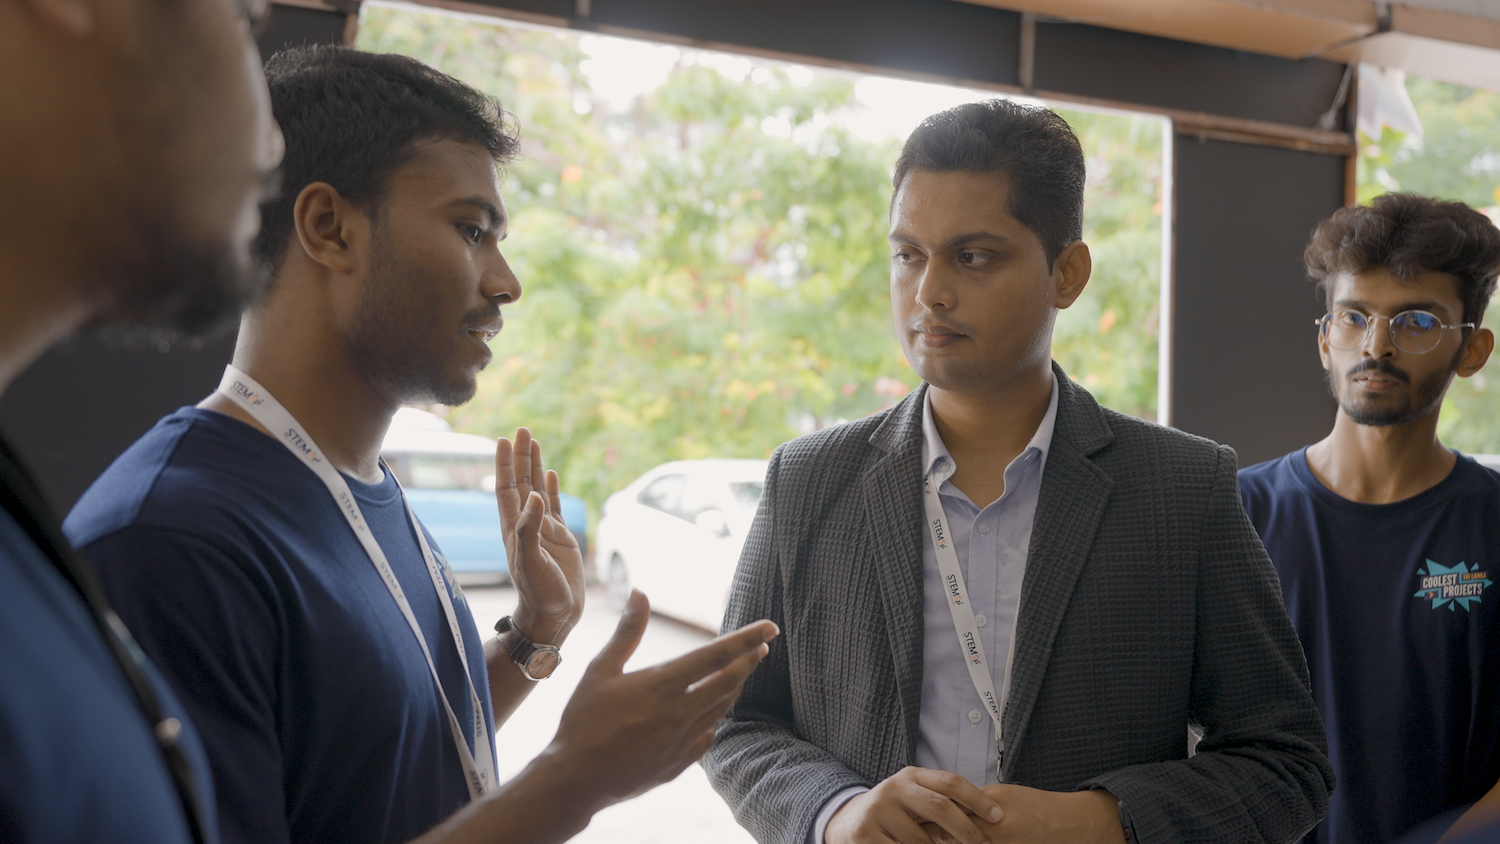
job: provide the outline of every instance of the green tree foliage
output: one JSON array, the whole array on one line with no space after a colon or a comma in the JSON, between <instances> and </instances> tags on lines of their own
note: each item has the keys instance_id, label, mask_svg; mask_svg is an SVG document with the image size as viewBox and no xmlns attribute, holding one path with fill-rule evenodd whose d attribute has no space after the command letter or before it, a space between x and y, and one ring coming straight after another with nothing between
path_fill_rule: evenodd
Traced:
<instances>
[{"instance_id":1,"label":"green tree foliage","mask_svg":"<svg viewBox=\"0 0 1500 844\"><path fill-rule=\"evenodd\" d=\"M537 434L567 488L596 508L606 496L660 461L706 457L766 457L776 445L804 431L880 410L918 383L894 337L889 307L889 253L885 242L891 171L900 143L865 141L837 118L854 104L853 83L843 75L796 73L760 62L742 79L718 69L700 53L685 52L663 84L618 112L591 88L578 35L489 25L403 10L366 8L358 42L364 49L413 55L498 97L520 122L524 154L506 173L505 192L513 222L504 250L526 289L522 300L511 308L477 398L448 417L460 429L496 436L524 423ZM1061 363L1109 405L1149 418L1155 414L1160 218L1160 123L1089 113L1066 112L1083 139L1090 165L1086 236L1095 250L1095 275L1083 299L1059 320L1055 353Z\"/></svg>"},{"instance_id":2,"label":"green tree foliage","mask_svg":"<svg viewBox=\"0 0 1500 844\"><path fill-rule=\"evenodd\" d=\"M1423 125L1424 137L1418 139L1386 128L1377 141L1362 134L1358 165L1358 198L1363 204L1386 192L1404 191L1464 202L1500 219L1500 149L1500 93L1470 89L1416 77L1407 79L1407 89ZM1493 377L1494 358L1490 367L1469 379L1456 379L1445 400L1439 425L1439 438L1449 446L1469 453L1500 453L1500 378ZM1494 329L1499 311L1492 300L1484 324Z\"/></svg>"}]
</instances>

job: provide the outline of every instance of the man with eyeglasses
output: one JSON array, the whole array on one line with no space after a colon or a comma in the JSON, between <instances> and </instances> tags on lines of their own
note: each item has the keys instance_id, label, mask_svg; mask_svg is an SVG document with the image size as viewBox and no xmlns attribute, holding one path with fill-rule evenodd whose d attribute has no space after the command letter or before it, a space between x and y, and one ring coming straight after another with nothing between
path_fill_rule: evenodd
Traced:
<instances>
[{"instance_id":1,"label":"man with eyeglasses","mask_svg":"<svg viewBox=\"0 0 1500 844\"><path fill-rule=\"evenodd\" d=\"M1338 409L1332 432L1322 441L1239 473L1244 504L1280 576L1287 610L1303 644L1338 780L1327 818L1304 840L1340 844L1391 840L1427 824L1444 827L1496 784L1500 769L1500 591L1491 588L1500 577L1500 476L1440 444L1437 434L1440 405L1454 376L1471 377L1481 370L1494 348L1494 334L1480 325L1500 271L1500 233L1488 218L1460 203L1392 193L1365 207L1341 209L1317 227L1303 258L1330 311L1316 322L1319 353Z\"/></svg>"}]
</instances>

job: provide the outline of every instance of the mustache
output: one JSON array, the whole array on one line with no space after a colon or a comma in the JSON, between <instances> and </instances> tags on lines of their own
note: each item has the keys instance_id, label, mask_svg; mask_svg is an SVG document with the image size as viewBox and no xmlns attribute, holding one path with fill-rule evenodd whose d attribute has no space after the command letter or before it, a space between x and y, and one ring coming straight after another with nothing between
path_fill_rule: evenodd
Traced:
<instances>
[{"instance_id":1,"label":"mustache","mask_svg":"<svg viewBox=\"0 0 1500 844\"><path fill-rule=\"evenodd\" d=\"M1404 383L1410 384L1411 380L1409 375L1403 370L1396 367L1388 361L1383 359L1371 359L1363 362L1349 369L1346 376L1352 378L1356 375L1363 372L1373 370L1397 379Z\"/></svg>"},{"instance_id":2,"label":"mustache","mask_svg":"<svg viewBox=\"0 0 1500 844\"><path fill-rule=\"evenodd\" d=\"M464 331L490 331L498 334L503 327L504 319L498 307L478 308L465 316L464 323Z\"/></svg>"}]
</instances>

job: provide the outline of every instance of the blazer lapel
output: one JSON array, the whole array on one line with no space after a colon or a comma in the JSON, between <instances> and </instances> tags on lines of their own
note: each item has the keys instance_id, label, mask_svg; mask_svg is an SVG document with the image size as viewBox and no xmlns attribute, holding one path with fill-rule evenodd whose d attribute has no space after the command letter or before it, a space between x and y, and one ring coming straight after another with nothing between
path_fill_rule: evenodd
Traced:
<instances>
[{"instance_id":1,"label":"blazer lapel","mask_svg":"<svg viewBox=\"0 0 1500 844\"><path fill-rule=\"evenodd\" d=\"M1007 781L1041 688L1057 631L1080 573L1088 557L1112 487L1112 480L1088 457L1114 440L1102 410L1087 392L1072 383L1061 369L1053 364L1059 387L1059 402L1053 439L1044 468L1022 589L1008 701L1003 722L1006 746L1004 772Z\"/></svg>"},{"instance_id":2,"label":"blazer lapel","mask_svg":"<svg viewBox=\"0 0 1500 844\"><path fill-rule=\"evenodd\" d=\"M883 606L889 648L894 662L896 683L905 727L906 757L900 764L909 764L914 757L921 702L924 617L923 612L922 507L920 487L921 471L921 424L925 383L900 403L870 438L870 444L884 453L862 475L866 519L870 527Z\"/></svg>"}]
</instances>

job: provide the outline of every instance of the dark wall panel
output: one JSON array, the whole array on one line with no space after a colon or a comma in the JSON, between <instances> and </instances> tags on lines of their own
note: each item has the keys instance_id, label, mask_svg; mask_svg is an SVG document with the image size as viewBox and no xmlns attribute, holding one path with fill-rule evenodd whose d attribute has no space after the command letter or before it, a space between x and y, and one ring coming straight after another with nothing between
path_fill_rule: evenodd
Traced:
<instances>
[{"instance_id":1,"label":"dark wall panel","mask_svg":"<svg viewBox=\"0 0 1500 844\"><path fill-rule=\"evenodd\" d=\"M272 14L264 29L256 38L263 59L283 49L310 44L331 43L341 43L348 18L344 13L285 6L274 6Z\"/></svg>"},{"instance_id":2,"label":"dark wall panel","mask_svg":"<svg viewBox=\"0 0 1500 844\"><path fill-rule=\"evenodd\" d=\"M214 390L233 351L234 337L219 340L198 350L175 349L164 352L139 348L113 348L85 336L55 347L18 378L0 399L0 428L36 474L59 515L63 515L111 461L160 418L182 405L195 403Z\"/></svg>"},{"instance_id":3,"label":"dark wall panel","mask_svg":"<svg viewBox=\"0 0 1500 844\"><path fill-rule=\"evenodd\" d=\"M1270 459L1322 438L1331 428L1335 406L1324 386L1315 344L1314 320L1325 311L1303 271L1300 255L1315 224L1342 205L1344 162L1340 157L1178 136L1176 146L1176 232L1173 422L1176 427L1236 447L1243 466Z\"/></svg>"},{"instance_id":4,"label":"dark wall panel","mask_svg":"<svg viewBox=\"0 0 1500 844\"><path fill-rule=\"evenodd\" d=\"M76 338L50 351L17 379L0 399L0 428L32 468L59 514L63 514L113 459L160 418L182 405L195 403L215 388L235 345L232 335L197 349L179 348L168 350L111 348L89 337ZM272 15L258 41L263 56L290 45L321 42L338 43L343 38L345 14L274 5Z\"/></svg>"},{"instance_id":5,"label":"dark wall panel","mask_svg":"<svg viewBox=\"0 0 1500 844\"><path fill-rule=\"evenodd\" d=\"M1038 22L1036 35L1035 86L1043 90L1312 128L1335 99L1345 69L1343 65L1319 59L1293 60L1077 24Z\"/></svg>"}]
</instances>

